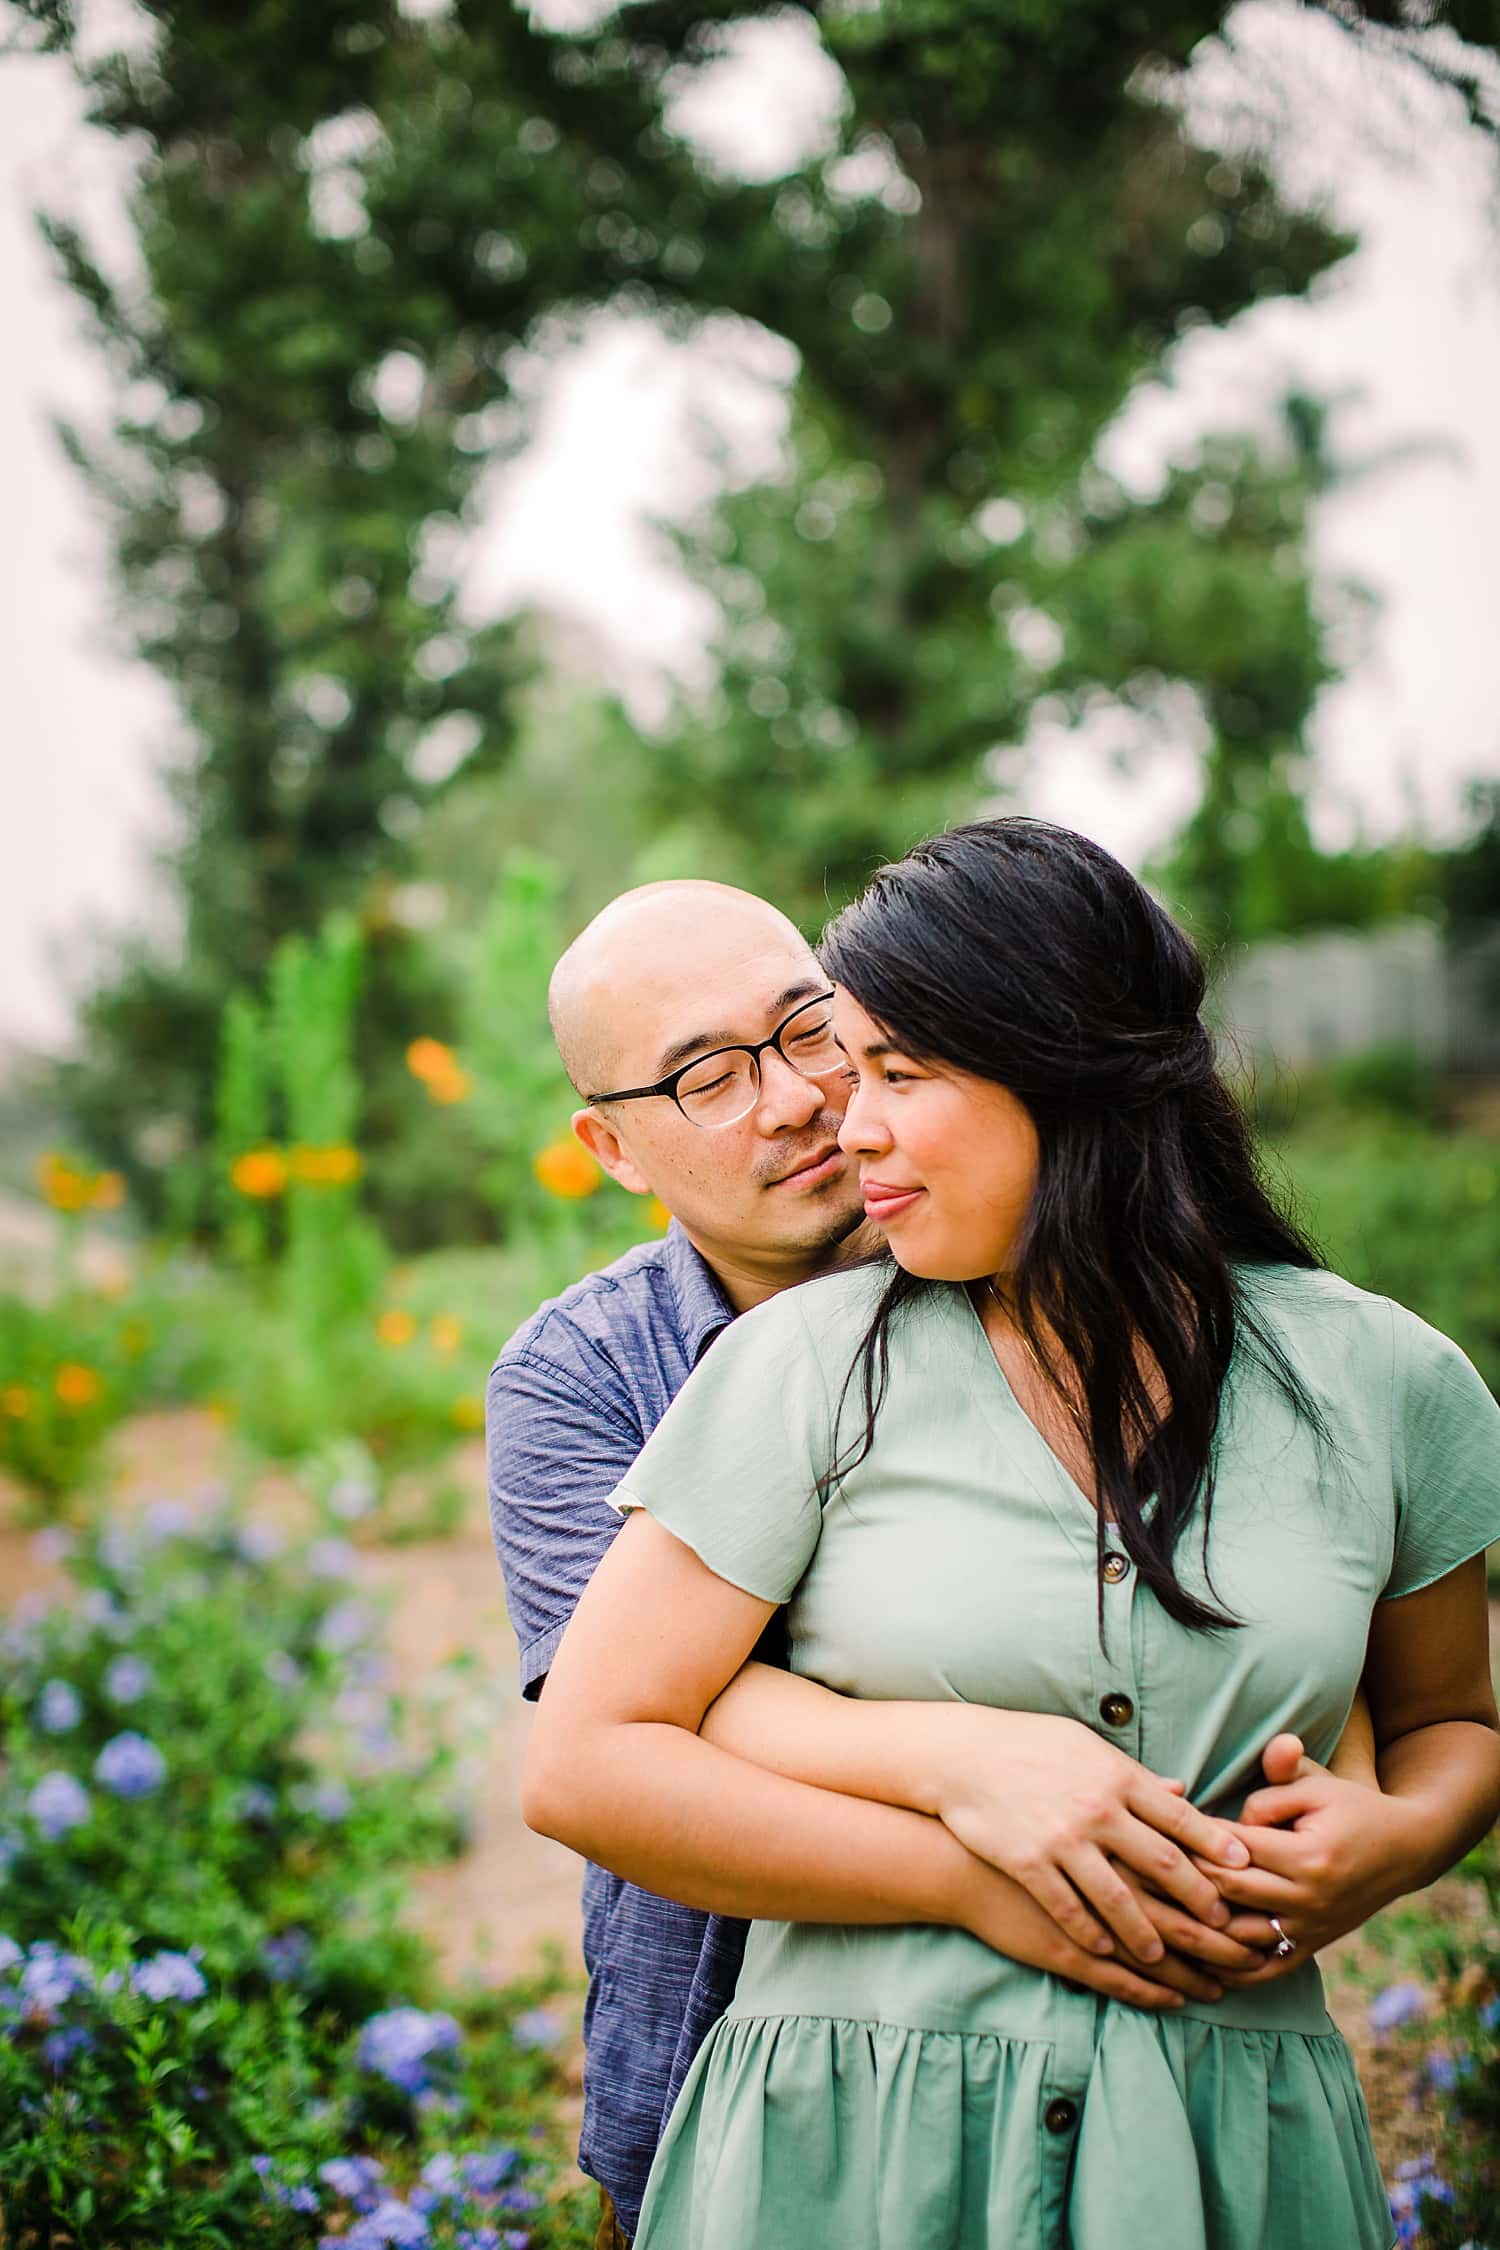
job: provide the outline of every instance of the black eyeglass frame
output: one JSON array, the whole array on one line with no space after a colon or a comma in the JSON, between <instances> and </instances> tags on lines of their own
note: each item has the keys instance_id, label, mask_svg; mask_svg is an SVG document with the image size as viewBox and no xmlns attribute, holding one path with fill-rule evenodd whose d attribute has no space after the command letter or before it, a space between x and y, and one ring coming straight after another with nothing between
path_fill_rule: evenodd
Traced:
<instances>
[{"instance_id":1,"label":"black eyeglass frame","mask_svg":"<svg viewBox=\"0 0 1500 2250\"><path fill-rule=\"evenodd\" d=\"M672 1098L685 1120L701 1130L714 1130L712 1126L703 1126L684 1109L677 1090L682 1078L720 1055L743 1054L748 1056L755 1071L758 1091L761 1054L773 1048L790 1069L814 1083L813 1075L802 1071L786 1053L780 1042L788 1027L805 1011L835 997L831 988L824 993L811 995L788 1014L767 1039L755 1044L741 1043L710 1050L691 1058L676 1070L653 1085L583 1096L588 1105L666 1096ZM725 1120L726 1125L740 1120Z\"/></svg>"}]
</instances>

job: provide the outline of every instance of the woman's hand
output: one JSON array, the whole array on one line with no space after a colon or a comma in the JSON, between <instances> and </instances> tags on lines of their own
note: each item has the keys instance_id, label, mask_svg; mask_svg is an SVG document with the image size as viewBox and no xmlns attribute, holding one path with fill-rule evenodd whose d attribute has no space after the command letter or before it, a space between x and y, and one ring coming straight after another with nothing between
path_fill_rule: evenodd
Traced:
<instances>
[{"instance_id":1,"label":"woman's hand","mask_svg":"<svg viewBox=\"0 0 1500 2250\"><path fill-rule=\"evenodd\" d=\"M1226 1878L1250 1864L1250 1848L1233 1824L1206 1816L1185 1800L1180 1782L1160 1779L1078 1721L1048 1715L1005 1713L964 1705L940 1710L947 1727L934 1774L932 1808L970 1852L1016 1878L1076 1946L1095 1956L1119 1950L1147 1964L1159 1961L1187 1923L1204 1936L1231 1924ZM1186 1911L1166 1934L1141 1887Z\"/></svg>"},{"instance_id":2,"label":"woman's hand","mask_svg":"<svg viewBox=\"0 0 1500 2250\"><path fill-rule=\"evenodd\" d=\"M1300 1738L1281 1735L1268 1747L1264 1762L1268 1774L1283 1777L1246 1800L1237 1826L1253 1857L1243 1870L1215 1869L1215 1880L1225 1899L1238 1907L1276 1916L1297 1947L1292 1955L1231 1973L1234 1984L1269 1982L1296 1969L1307 1958L1421 1882L1425 1835L1411 1805L1366 1784L1340 1778L1305 1755Z\"/></svg>"}]
</instances>

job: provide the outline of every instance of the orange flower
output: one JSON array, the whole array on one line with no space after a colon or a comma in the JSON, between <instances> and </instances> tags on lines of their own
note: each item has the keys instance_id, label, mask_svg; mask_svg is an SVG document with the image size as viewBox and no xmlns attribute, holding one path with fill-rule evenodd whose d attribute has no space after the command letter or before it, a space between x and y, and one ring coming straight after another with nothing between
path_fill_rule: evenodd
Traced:
<instances>
[{"instance_id":1,"label":"orange flower","mask_svg":"<svg viewBox=\"0 0 1500 2250\"><path fill-rule=\"evenodd\" d=\"M672 1215L660 1198L652 1197L647 1206L647 1215L658 1231L664 1232L670 1224Z\"/></svg>"},{"instance_id":2,"label":"orange flower","mask_svg":"<svg viewBox=\"0 0 1500 2250\"><path fill-rule=\"evenodd\" d=\"M283 1193L287 1182L287 1164L281 1152L272 1146L266 1145L244 1153L230 1165L230 1180L235 1189L244 1196L255 1199L269 1199Z\"/></svg>"},{"instance_id":3,"label":"orange flower","mask_svg":"<svg viewBox=\"0 0 1500 2250\"><path fill-rule=\"evenodd\" d=\"M579 1200L593 1194L601 1184L603 1175L595 1159L574 1138L550 1143L534 1156L532 1169L539 1183L551 1194L563 1200Z\"/></svg>"},{"instance_id":4,"label":"orange flower","mask_svg":"<svg viewBox=\"0 0 1500 2250\"><path fill-rule=\"evenodd\" d=\"M429 1337L434 1349L446 1355L456 1351L462 1340L463 1330L460 1322L452 1316L444 1314L434 1317L430 1324Z\"/></svg>"},{"instance_id":5,"label":"orange flower","mask_svg":"<svg viewBox=\"0 0 1500 2250\"><path fill-rule=\"evenodd\" d=\"M455 1426L464 1431L477 1431L484 1426L484 1407L482 1399L473 1395L466 1395L454 1400L451 1416Z\"/></svg>"},{"instance_id":6,"label":"orange flower","mask_svg":"<svg viewBox=\"0 0 1500 2250\"><path fill-rule=\"evenodd\" d=\"M427 1091L431 1099L445 1105L457 1103L465 1099L471 1091L472 1082L468 1074L461 1068L455 1065L452 1069L429 1077L426 1082Z\"/></svg>"},{"instance_id":7,"label":"orange flower","mask_svg":"<svg viewBox=\"0 0 1500 2250\"><path fill-rule=\"evenodd\" d=\"M31 1393L27 1385L12 1383L0 1388L0 1412L15 1420L24 1420L29 1416L31 1404Z\"/></svg>"},{"instance_id":8,"label":"orange flower","mask_svg":"<svg viewBox=\"0 0 1500 2250\"><path fill-rule=\"evenodd\" d=\"M124 1200L124 1176L117 1171L106 1171L95 1175L91 1183L89 1200L94 1208L109 1210L119 1208Z\"/></svg>"},{"instance_id":9,"label":"orange flower","mask_svg":"<svg viewBox=\"0 0 1500 2250\"><path fill-rule=\"evenodd\" d=\"M37 1160L36 1177L45 1200L57 1211L74 1214L84 1208L90 1199L90 1184L86 1176L74 1167L57 1151L49 1151Z\"/></svg>"},{"instance_id":10,"label":"orange flower","mask_svg":"<svg viewBox=\"0 0 1500 2250\"><path fill-rule=\"evenodd\" d=\"M335 1186L350 1185L361 1176L363 1159L354 1148L346 1144L336 1144L326 1147L298 1146L291 1152L290 1167L292 1176L305 1184Z\"/></svg>"},{"instance_id":11,"label":"orange flower","mask_svg":"<svg viewBox=\"0 0 1500 2250\"><path fill-rule=\"evenodd\" d=\"M406 1062L411 1073L424 1083L453 1071L457 1067L453 1049L431 1037L421 1037L410 1043L406 1051Z\"/></svg>"},{"instance_id":12,"label":"orange flower","mask_svg":"<svg viewBox=\"0 0 1500 2250\"><path fill-rule=\"evenodd\" d=\"M69 1411L79 1411L97 1400L102 1390L101 1378L95 1370L80 1363L66 1361L56 1371L54 1386L56 1395L61 1405Z\"/></svg>"},{"instance_id":13,"label":"orange flower","mask_svg":"<svg viewBox=\"0 0 1500 2250\"><path fill-rule=\"evenodd\" d=\"M416 1333L416 1322L412 1314L404 1309L390 1308L381 1313L376 1322L376 1331L381 1343L390 1348L403 1348L411 1342Z\"/></svg>"}]
</instances>

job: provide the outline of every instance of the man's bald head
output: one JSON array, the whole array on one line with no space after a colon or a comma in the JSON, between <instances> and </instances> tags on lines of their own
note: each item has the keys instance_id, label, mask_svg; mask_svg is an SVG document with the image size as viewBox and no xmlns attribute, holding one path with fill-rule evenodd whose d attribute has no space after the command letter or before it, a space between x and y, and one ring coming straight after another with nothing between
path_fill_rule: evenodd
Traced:
<instances>
[{"instance_id":1,"label":"man's bald head","mask_svg":"<svg viewBox=\"0 0 1500 2250\"><path fill-rule=\"evenodd\" d=\"M648 1067L638 1059L639 1034L676 1002L689 1001L711 978L712 965L771 945L811 953L794 924L770 902L735 887L700 879L677 879L646 884L621 895L604 906L559 958L549 983L548 1008L553 1034L570 1081L581 1094L596 1093L622 1083L621 1071Z\"/></svg>"}]
</instances>

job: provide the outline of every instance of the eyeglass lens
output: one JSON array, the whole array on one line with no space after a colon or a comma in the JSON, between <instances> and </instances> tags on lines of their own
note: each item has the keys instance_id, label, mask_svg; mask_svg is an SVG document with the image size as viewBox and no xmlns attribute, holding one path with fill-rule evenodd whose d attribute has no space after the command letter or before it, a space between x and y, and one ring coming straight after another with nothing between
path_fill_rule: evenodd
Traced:
<instances>
[{"instance_id":1,"label":"eyeglass lens","mask_svg":"<svg viewBox=\"0 0 1500 2250\"><path fill-rule=\"evenodd\" d=\"M756 1058L746 1049L728 1049L704 1058L678 1081L677 1097L684 1114L697 1124L710 1127L733 1123L753 1109L759 1091L760 1073ZM792 1068L810 1079L841 1071L845 1061L833 1038L831 1002L818 1001L795 1013L781 1029L778 1048Z\"/></svg>"}]
</instances>

